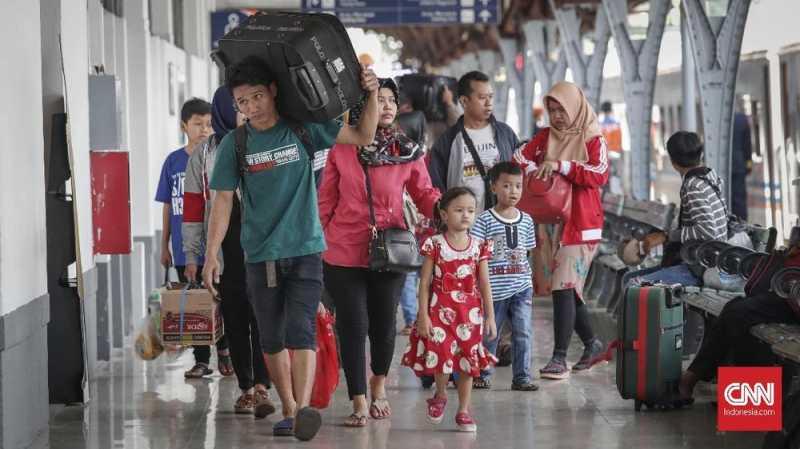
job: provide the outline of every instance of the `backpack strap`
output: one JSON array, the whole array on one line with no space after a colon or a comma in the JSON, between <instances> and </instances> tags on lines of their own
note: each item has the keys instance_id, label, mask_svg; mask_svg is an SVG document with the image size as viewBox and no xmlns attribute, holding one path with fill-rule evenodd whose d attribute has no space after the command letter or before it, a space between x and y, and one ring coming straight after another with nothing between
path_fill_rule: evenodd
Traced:
<instances>
[{"instance_id":1,"label":"backpack strap","mask_svg":"<svg viewBox=\"0 0 800 449\"><path fill-rule=\"evenodd\" d=\"M313 165L316 151L309 132L301 123L294 121L287 121L289 127L301 142L306 152L313 172Z\"/></svg>"},{"instance_id":2,"label":"backpack strap","mask_svg":"<svg viewBox=\"0 0 800 449\"><path fill-rule=\"evenodd\" d=\"M248 174L249 167L246 158L248 131L247 133L246 124L245 123L234 130L234 140L236 157L239 174L242 179L247 172Z\"/></svg>"}]
</instances>

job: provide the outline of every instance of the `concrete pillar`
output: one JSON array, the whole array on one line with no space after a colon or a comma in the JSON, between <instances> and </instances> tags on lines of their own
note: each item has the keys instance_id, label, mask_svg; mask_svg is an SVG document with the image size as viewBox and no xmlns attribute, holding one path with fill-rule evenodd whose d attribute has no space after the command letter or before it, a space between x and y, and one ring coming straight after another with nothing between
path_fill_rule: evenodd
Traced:
<instances>
[{"instance_id":1,"label":"concrete pillar","mask_svg":"<svg viewBox=\"0 0 800 449\"><path fill-rule=\"evenodd\" d=\"M688 35L690 39L698 74L703 121L706 164L717 172L725 183L724 195L730 205L731 145L735 90L743 33L751 0L729 0L727 14L723 17L708 17L700 0L682 0L682 6L688 19Z\"/></svg>"},{"instance_id":2,"label":"concrete pillar","mask_svg":"<svg viewBox=\"0 0 800 449\"><path fill-rule=\"evenodd\" d=\"M682 8L681 15L682 64L682 94L683 104L682 113L680 118L681 128L686 131L696 132L697 128L697 82L696 69L689 35L687 18L684 10Z\"/></svg>"},{"instance_id":3,"label":"concrete pillar","mask_svg":"<svg viewBox=\"0 0 800 449\"><path fill-rule=\"evenodd\" d=\"M527 56L532 70L541 87L542 95L546 94L555 83L565 78L567 63L562 46L556 46L557 27L554 21L529 21L523 24L523 29L527 45ZM532 82L526 100L526 108L525 112L527 131L526 135L530 135L532 128L532 106L534 101L533 88ZM557 50L557 59L553 60L551 56L552 51Z\"/></svg>"},{"instance_id":4,"label":"concrete pillar","mask_svg":"<svg viewBox=\"0 0 800 449\"><path fill-rule=\"evenodd\" d=\"M630 37L627 22L628 4L626 0L602 0L622 64L623 76L623 92L626 104L626 115L631 136L632 180L632 194L634 198L644 200L650 198L650 171L651 149L650 130L652 118L653 96L662 36L664 32L667 15L671 6L671 0L650 0L649 22L645 41L633 41Z\"/></svg>"},{"instance_id":5,"label":"concrete pillar","mask_svg":"<svg viewBox=\"0 0 800 449\"><path fill-rule=\"evenodd\" d=\"M603 69L607 53L608 45L611 33L605 11L602 7L598 8L596 16L593 36L594 50L593 54L586 54L582 41L581 22L575 7L556 8L555 0L550 1L559 28L563 51L573 75L574 82L582 88L589 102L598 111L601 101L600 96L603 77Z\"/></svg>"},{"instance_id":6,"label":"concrete pillar","mask_svg":"<svg viewBox=\"0 0 800 449\"><path fill-rule=\"evenodd\" d=\"M500 38L499 44L506 73L507 86L514 89L515 93L515 108L520 121L519 132L520 135L525 135L523 126L522 113L525 107L524 100L524 92L523 81L524 69L522 74L516 68L516 57L519 52L519 44L516 38Z\"/></svg>"}]
</instances>

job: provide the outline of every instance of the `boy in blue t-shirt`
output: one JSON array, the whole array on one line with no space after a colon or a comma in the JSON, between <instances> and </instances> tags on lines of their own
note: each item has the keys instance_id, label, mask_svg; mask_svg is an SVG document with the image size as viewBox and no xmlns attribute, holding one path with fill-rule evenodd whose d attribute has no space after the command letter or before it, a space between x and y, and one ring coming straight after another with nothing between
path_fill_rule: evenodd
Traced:
<instances>
[{"instance_id":1,"label":"boy in blue t-shirt","mask_svg":"<svg viewBox=\"0 0 800 449\"><path fill-rule=\"evenodd\" d=\"M185 272L186 259L183 249L181 228L183 219L183 200L185 172L189 158L196 147L213 133L211 126L211 105L202 99L194 98L187 101L181 108L181 126L188 139L186 146L170 153L163 164L156 193L155 200L163 203L162 218L163 231L161 249L161 264L168 270L170 266L175 266L180 282L198 281L196 271ZM195 366L184 374L188 378L202 377L213 373L209 368L210 354L210 346L194 346ZM224 374L232 374L232 365L224 336L217 345L219 357L220 371ZM197 265L202 266L204 260L200 259Z\"/></svg>"},{"instance_id":2,"label":"boy in blue t-shirt","mask_svg":"<svg viewBox=\"0 0 800 449\"><path fill-rule=\"evenodd\" d=\"M493 242L493 255L489 262L490 279L497 329L501 328L506 319L510 320L512 334L513 370L512 390L523 391L537 391L539 386L531 382L530 370L532 327L532 273L527 254L536 246L534 222L530 216L516 208L522 194L523 176L521 168L512 162L499 162L489 172L492 192L498 197L494 208L484 211L476 220L470 233L476 237ZM474 388L490 388L490 377L493 371L487 371L474 381ZM497 338L483 343L495 355L499 340L499 333Z\"/></svg>"}]
</instances>

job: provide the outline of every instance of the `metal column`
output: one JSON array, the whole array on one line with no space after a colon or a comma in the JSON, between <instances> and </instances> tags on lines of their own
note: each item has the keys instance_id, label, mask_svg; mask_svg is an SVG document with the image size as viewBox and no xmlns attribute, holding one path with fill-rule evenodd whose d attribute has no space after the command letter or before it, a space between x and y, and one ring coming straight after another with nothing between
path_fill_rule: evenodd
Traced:
<instances>
[{"instance_id":1,"label":"metal column","mask_svg":"<svg viewBox=\"0 0 800 449\"><path fill-rule=\"evenodd\" d=\"M506 71L507 85L515 90L515 107L517 115L519 118L519 135L526 136L523 122L523 112L525 107L524 98L524 88L523 83L524 69L521 74L516 67L516 58L519 53L519 44L516 38L500 38L499 43Z\"/></svg>"},{"instance_id":2,"label":"metal column","mask_svg":"<svg viewBox=\"0 0 800 449\"><path fill-rule=\"evenodd\" d=\"M700 95L703 120L706 165L717 171L718 175L725 181L725 197L730 205L730 185L733 113L733 106L743 32L751 0L729 0L726 17L708 17L700 0L682 0L682 5L688 18L689 35L697 69L700 86Z\"/></svg>"},{"instance_id":3,"label":"metal column","mask_svg":"<svg viewBox=\"0 0 800 449\"><path fill-rule=\"evenodd\" d=\"M624 0L602 0L622 64L623 76L623 91L626 103L626 115L631 135L632 185L632 196L637 199L650 199L650 169L651 151L650 130L652 118L652 109L659 52L668 12L671 6L671 0L650 0L649 22L645 41L633 41L630 37L627 24L628 2Z\"/></svg>"},{"instance_id":4,"label":"metal column","mask_svg":"<svg viewBox=\"0 0 800 449\"><path fill-rule=\"evenodd\" d=\"M523 24L523 29L529 54L527 56L531 63L536 78L540 83L543 94L547 93L556 82L565 79L567 63L562 46L555 46L557 30L554 21L529 21ZM557 59L553 60L550 56L554 48L558 53ZM532 115L531 110L533 97L528 106L528 116Z\"/></svg>"},{"instance_id":5,"label":"metal column","mask_svg":"<svg viewBox=\"0 0 800 449\"><path fill-rule=\"evenodd\" d=\"M681 117L680 118L682 130L696 132L697 130L697 80L695 63L689 35L688 25L685 11L681 8L681 31L682 53L682 100L683 105Z\"/></svg>"},{"instance_id":6,"label":"metal column","mask_svg":"<svg viewBox=\"0 0 800 449\"><path fill-rule=\"evenodd\" d=\"M575 83L582 88L589 102L598 110L600 105L600 96L603 78L603 69L607 53L608 45L611 33L605 11L602 7L598 8L595 19L594 33L592 39L594 43L594 53L590 55L585 53L583 46L581 30L581 20L575 7L556 8L555 0L549 0L559 28L562 44L562 49L565 54L568 64L572 72Z\"/></svg>"},{"instance_id":7,"label":"metal column","mask_svg":"<svg viewBox=\"0 0 800 449\"><path fill-rule=\"evenodd\" d=\"M478 53L478 59L480 70L489 76L495 93L494 98L494 113L498 120L505 121L505 117L507 108L507 83L497 81L497 77L502 67L500 53L490 50L480 50Z\"/></svg>"}]
</instances>

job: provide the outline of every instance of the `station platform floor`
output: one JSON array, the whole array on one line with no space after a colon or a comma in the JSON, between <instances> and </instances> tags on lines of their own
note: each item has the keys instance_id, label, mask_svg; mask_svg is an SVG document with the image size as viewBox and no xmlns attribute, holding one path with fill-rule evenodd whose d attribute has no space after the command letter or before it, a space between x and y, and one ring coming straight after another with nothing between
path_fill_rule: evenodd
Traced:
<instances>
[{"instance_id":1,"label":"station platform floor","mask_svg":"<svg viewBox=\"0 0 800 449\"><path fill-rule=\"evenodd\" d=\"M234 377L222 378L218 373L204 380L184 380L183 373L193 362L190 350L172 361L162 357L152 362L140 361L129 348L120 353L90 385L92 401L84 406L52 407L49 431L34 447L57 449L176 449L293 448L347 449L422 448L438 449L509 448L650 448L759 448L763 438L762 433L720 433L716 431L716 411L711 402L714 396L711 386L701 385L697 401L691 408L678 411L634 411L633 402L621 399L616 389L613 363L562 381L537 380L541 388L538 392L518 392L510 390L511 367L498 368L491 390L480 390L473 393L473 414L478 423L477 434L458 433L453 422L456 403L456 391L452 390L444 422L436 427L425 420L425 400L433 393L422 389L410 369L397 366L407 339L398 335L395 360L388 384L388 393L393 409L392 420L370 421L366 428L354 429L342 427L343 419L351 412L343 379L331 406L322 412L324 425L314 441L303 443L291 438L275 438L270 433L277 414L262 420L233 413L233 404L239 392ZM536 298L534 305L534 373L545 364L552 349L552 314L549 298ZM572 345L569 360L576 361L583 346L575 339Z\"/></svg>"}]
</instances>

